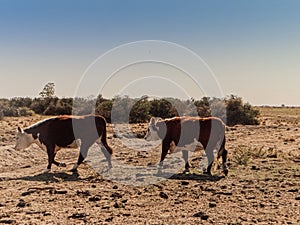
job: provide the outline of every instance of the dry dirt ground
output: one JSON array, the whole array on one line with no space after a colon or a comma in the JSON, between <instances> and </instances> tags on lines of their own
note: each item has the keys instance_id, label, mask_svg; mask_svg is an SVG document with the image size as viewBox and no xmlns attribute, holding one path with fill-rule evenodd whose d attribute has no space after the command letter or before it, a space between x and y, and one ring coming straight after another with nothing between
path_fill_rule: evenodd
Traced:
<instances>
[{"instance_id":1,"label":"dry dirt ground","mask_svg":"<svg viewBox=\"0 0 300 225\"><path fill-rule=\"evenodd\" d=\"M78 150L64 149L58 153L57 159L67 163L67 169L54 166L49 174L42 173L47 164L47 154L34 145L22 151L13 150L17 125L25 127L45 117L40 116L17 118L4 118L0 123L0 224L158 224L300 224L300 109L282 109L262 108L260 117L261 125L255 126L236 126L227 128L227 148L229 152L229 175L225 178L216 164L213 177L204 176L199 165L204 162L203 153L200 146L191 157L192 171L186 174L182 173L182 159L169 154L170 166L161 174L156 174L156 167L160 154L160 146L154 147L140 138L145 130L146 124L132 125L129 130L119 130L109 124L109 133L108 142L114 150L113 170L106 172L106 163L95 146L91 149L87 162L79 167L79 174L72 174L69 170L77 159Z\"/></svg>"}]
</instances>

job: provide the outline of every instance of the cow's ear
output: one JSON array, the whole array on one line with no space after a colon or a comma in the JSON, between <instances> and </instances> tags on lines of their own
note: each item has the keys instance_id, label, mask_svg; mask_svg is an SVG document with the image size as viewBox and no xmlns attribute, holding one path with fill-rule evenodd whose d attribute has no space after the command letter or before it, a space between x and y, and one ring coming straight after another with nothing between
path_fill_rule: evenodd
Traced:
<instances>
[{"instance_id":1,"label":"cow's ear","mask_svg":"<svg viewBox=\"0 0 300 225\"><path fill-rule=\"evenodd\" d=\"M18 126L18 132L23 133L24 133L23 129Z\"/></svg>"},{"instance_id":2,"label":"cow's ear","mask_svg":"<svg viewBox=\"0 0 300 225\"><path fill-rule=\"evenodd\" d=\"M156 120L153 116L150 120L150 124L153 125L155 125L156 121Z\"/></svg>"}]
</instances>

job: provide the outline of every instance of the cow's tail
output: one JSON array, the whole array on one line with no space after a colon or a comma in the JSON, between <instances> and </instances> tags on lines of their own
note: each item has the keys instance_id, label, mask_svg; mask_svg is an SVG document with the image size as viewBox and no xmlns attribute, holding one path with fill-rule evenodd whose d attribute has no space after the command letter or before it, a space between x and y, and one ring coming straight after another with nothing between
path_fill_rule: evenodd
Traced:
<instances>
[{"instance_id":1,"label":"cow's tail","mask_svg":"<svg viewBox=\"0 0 300 225\"><path fill-rule=\"evenodd\" d=\"M110 146L108 145L107 140L107 131L106 122L104 119L104 124L102 133L101 138L101 142L110 154L114 153L113 152Z\"/></svg>"},{"instance_id":2,"label":"cow's tail","mask_svg":"<svg viewBox=\"0 0 300 225\"><path fill-rule=\"evenodd\" d=\"M217 156L218 156L219 159L222 155L225 149L226 139L225 134L225 130L226 128L224 124L221 124L223 125L219 128L221 128L219 132L219 137L221 141L219 142L220 144Z\"/></svg>"},{"instance_id":3,"label":"cow's tail","mask_svg":"<svg viewBox=\"0 0 300 225\"><path fill-rule=\"evenodd\" d=\"M102 124L101 128L98 129L102 130L101 137L101 142L104 147L105 148L101 148L101 149L105 156L108 162L108 167L109 169L112 168L111 158L113 153L112 148L108 145L107 140L107 128L106 126L107 124L104 118L102 118L101 124Z\"/></svg>"}]
</instances>

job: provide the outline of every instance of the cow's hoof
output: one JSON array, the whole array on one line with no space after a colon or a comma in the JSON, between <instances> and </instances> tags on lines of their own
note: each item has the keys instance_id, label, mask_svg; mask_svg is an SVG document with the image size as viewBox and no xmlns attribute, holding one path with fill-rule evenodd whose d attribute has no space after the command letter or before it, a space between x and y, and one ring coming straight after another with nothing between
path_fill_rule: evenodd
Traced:
<instances>
[{"instance_id":1,"label":"cow's hoof","mask_svg":"<svg viewBox=\"0 0 300 225\"><path fill-rule=\"evenodd\" d=\"M66 163L59 163L59 167L67 167Z\"/></svg>"},{"instance_id":2,"label":"cow's hoof","mask_svg":"<svg viewBox=\"0 0 300 225\"><path fill-rule=\"evenodd\" d=\"M74 174L78 174L78 170L76 169L71 169L70 172L72 172Z\"/></svg>"},{"instance_id":3,"label":"cow's hoof","mask_svg":"<svg viewBox=\"0 0 300 225\"><path fill-rule=\"evenodd\" d=\"M185 174L190 173L190 169L188 168L186 169L184 169L183 173Z\"/></svg>"},{"instance_id":4,"label":"cow's hoof","mask_svg":"<svg viewBox=\"0 0 300 225\"><path fill-rule=\"evenodd\" d=\"M212 177L212 176L211 172L204 171L203 174L208 175L206 176Z\"/></svg>"},{"instance_id":5,"label":"cow's hoof","mask_svg":"<svg viewBox=\"0 0 300 225\"><path fill-rule=\"evenodd\" d=\"M226 177L228 174L228 170L227 169L223 171Z\"/></svg>"}]
</instances>

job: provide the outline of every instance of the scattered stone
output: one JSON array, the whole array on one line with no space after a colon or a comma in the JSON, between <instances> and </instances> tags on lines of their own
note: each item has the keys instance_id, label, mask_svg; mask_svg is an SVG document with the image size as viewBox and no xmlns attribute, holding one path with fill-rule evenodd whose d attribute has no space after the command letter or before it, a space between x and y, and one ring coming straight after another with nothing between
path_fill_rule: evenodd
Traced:
<instances>
[{"instance_id":1,"label":"scattered stone","mask_svg":"<svg viewBox=\"0 0 300 225\"><path fill-rule=\"evenodd\" d=\"M90 187L95 188L96 188L96 185L94 184Z\"/></svg>"},{"instance_id":2,"label":"scattered stone","mask_svg":"<svg viewBox=\"0 0 300 225\"><path fill-rule=\"evenodd\" d=\"M124 199L120 201L125 204L125 202L126 204L128 200L127 199Z\"/></svg>"},{"instance_id":3,"label":"scattered stone","mask_svg":"<svg viewBox=\"0 0 300 225\"><path fill-rule=\"evenodd\" d=\"M108 205L106 205L101 208L103 209L109 209L111 207Z\"/></svg>"},{"instance_id":4,"label":"scattered stone","mask_svg":"<svg viewBox=\"0 0 300 225\"><path fill-rule=\"evenodd\" d=\"M111 188L114 189L118 189L118 187L119 186L115 185Z\"/></svg>"},{"instance_id":5,"label":"scattered stone","mask_svg":"<svg viewBox=\"0 0 300 225\"><path fill-rule=\"evenodd\" d=\"M88 214L84 213L73 213L72 215L67 218L79 219L84 218L88 216Z\"/></svg>"},{"instance_id":6,"label":"scattered stone","mask_svg":"<svg viewBox=\"0 0 300 225\"><path fill-rule=\"evenodd\" d=\"M117 192L113 192L115 193L111 194L110 198L111 197L115 199L116 198L122 198L123 196L123 195Z\"/></svg>"},{"instance_id":7,"label":"scattered stone","mask_svg":"<svg viewBox=\"0 0 300 225\"><path fill-rule=\"evenodd\" d=\"M164 199L168 199L168 195L165 193L164 192L160 192L159 196Z\"/></svg>"},{"instance_id":8,"label":"scattered stone","mask_svg":"<svg viewBox=\"0 0 300 225\"><path fill-rule=\"evenodd\" d=\"M54 190L54 192L52 193L57 194L67 194L67 190Z\"/></svg>"},{"instance_id":9,"label":"scattered stone","mask_svg":"<svg viewBox=\"0 0 300 225\"><path fill-rule=\"evenodd\" d=\"M234 194L231 192L225 192L219 191L221 192L215 192L216 195L223 195L230 196Z\"/></svg>"},{"instance_id":10,"label":"scattered stone","mask_svg":"<svg viewBox=\"0 0 300 225\"><path fill-rule=\"evenodd\" d=\"M22 208L26 206L30 206L30 203L26 203L23 199L20 199L18 205L17 203L17 207L21 207Z\"/></svg>"},{"instance_id":11,"label":"scattered stone","mask_svg":"<svg viewBox=\"0 0 300 225\"><path fill-rule=\"evenodd\" d=\"M300 196L296 196L298 197L295 197L295 200L300 200Z\"/></svg>"},{"instance_id":12,"label":"scattered stone","mask_svg":"<svg viewBox=\"0 0 300 225\"><path fill-rule=\"evenodd\" d=\"M181 185L185 186L189 184L190 183L186 181L182 181L181 184Z\"/></svg>"},{"instance_id":13,"label":"scattered stone","mask_svg":"<svg viewBox=\"0 0 300 225\"><path fill-rule=\"evenodd\" d=\"M114 217L110 217L106 219L105 218L105 222L112 222L113 218Z\"/></svg>"},{"instance_id":14,"label":"scattered stone","mask_svg":"<svg viewBox=\"0 0 300 225\"><path fill-rule=\"evenodd\" d=\"M217 206L217 204L213 202L210 202L209 204L209 208L213 208Z\"/></svg>"},{"instance_id":15,"label":"scattered stone","mask_svg":"<svg viewBox=\"0 0 300 225\"><path fill-rule=\"evenodd\" d=\"M115 207L113 208L124 208L124 204L123 204L119 202L115 202L113 206Z\"/></svg>"},{"instance_id":16,"label":"scattered stone","mask_svg":"<svg viewBox=\"0 0 300 225\"><path fill-rule=\"evenodd\" d=\"M91 196L90 192L87 190L85 191L78 191L76 192L77 196L84 197L86 197Z\"/></svg>"},{"instance_id":17,"label":"scattered stone","mask_svg":"<svg viewBox=\"0 0 300 225\"><path fill-rule=\"evenodd\" d=\"M194 214L193 217L199 217L203 220L207 220L209 217L209 216L205 214L206 213L200 211L200 212Z\"/></svg>"},{"instance_id":18,"label":"scattered stone","mask_svg":"<svg viewBox=\"0 0 300 225\"><path fill-rule=\"evenodd\" d=\"M89 200L91 202L93 202L100 201L100 197L96 196L92 196L94 197L90 197Z\"/></svg>"},{"instance_id":19,"label":"scattered stone","mask_svg":"<svg viewBox=\"0 0 300 225\"><path fill-rule=\"evenodd\" d=\"M252 165L251 168L251 170L256 170L254 171L260 170L260 168L254 165Z\"/></svg>"},{"instance_id":20,"label":"scattered stone","mask_svg":"<svg viewBox=\"0 0 300 225\"><path fill-rule=\"evenodd\" d=\"M31 194L35 192L34 190L32 190L24 192L20 195L22 196L26 196Z\"/></svg>"},{"instance_id":21,"label":"scattered stone","mask_svg":"<svg viewBox=\"0 0 300 225\"><path fill-rule=\"evenodd\" d=\"M128 217L132 215L129 213L123 213L123 216Z\"/></svg>"},{"instance_id":22,"label":"scattered stone","mask_svg":"<svg viewBox=\"0 0 300 225\"><path fill-rule=\"evenodd\" d=\"M291 189L287 191L290 192L295 193L299 191L299 189L295 188L297 189Z\"/></svg>"},{"instance_id":23,"label":"scattered stone","mask_svg":"<svg viewBox=\"0 0 300 225\"><path fill-rule=\"evenodd\" d=\"M12 224L16 223L16 220L8 219L3 219L5 220L0 220L0 224Z\"/></svg>"}]
</instances>

